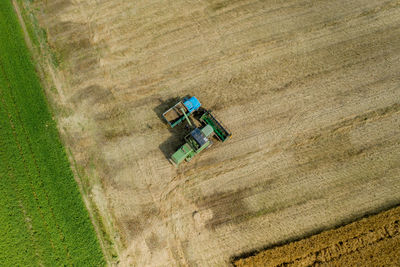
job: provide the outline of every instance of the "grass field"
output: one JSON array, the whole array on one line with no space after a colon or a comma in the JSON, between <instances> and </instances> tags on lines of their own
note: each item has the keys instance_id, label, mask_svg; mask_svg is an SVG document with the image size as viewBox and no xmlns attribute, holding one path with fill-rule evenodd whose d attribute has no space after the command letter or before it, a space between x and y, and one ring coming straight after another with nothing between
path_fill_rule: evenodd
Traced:
<instances>
[{"instance_id":1,"label":"grass field","mask_svg":"<svg viewBox=\"0 0 400 267\"><path fill-rule=\"evenodd\" d=\"M22 31L10 1L0 1L0 195L0 264L7 266L59 266L64 265L87 266L100 266L104 264L102 252L72 173L54 121L51 116L29 52L25 44Z\"/></svg>"}]
</instances>

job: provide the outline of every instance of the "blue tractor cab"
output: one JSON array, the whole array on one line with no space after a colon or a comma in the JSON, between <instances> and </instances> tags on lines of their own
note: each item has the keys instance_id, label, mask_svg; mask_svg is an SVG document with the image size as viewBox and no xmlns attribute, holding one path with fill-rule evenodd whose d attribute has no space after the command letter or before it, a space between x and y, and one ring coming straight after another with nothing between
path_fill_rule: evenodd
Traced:
<instances>
[{"instance_id":1,"label":"blue tractor cab","mask_svg":"<svg viewBox=\"0 0 400 267\"><path fill-rule=\"evenodd\" d=\"M183 101L185 106L189 112L190 113L194 112L195 111L200 108L201 104L197 98L193 96L193 97L188 98L184 98Z\"/></svg>"}]
</instances>

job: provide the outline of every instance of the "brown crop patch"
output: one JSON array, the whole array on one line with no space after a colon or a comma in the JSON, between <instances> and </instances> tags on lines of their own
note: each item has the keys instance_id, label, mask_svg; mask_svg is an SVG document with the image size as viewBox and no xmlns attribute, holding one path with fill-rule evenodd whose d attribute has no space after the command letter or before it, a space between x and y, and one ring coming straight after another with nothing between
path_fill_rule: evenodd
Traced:
<instances>
[{"instance_id":1,"label":"brown crop patch","mask_svg":"<svg viewBox=\"0 0 400 267\"><path fill-rule=\"evenodd\" d=\"M263 251L253 256L233 261L235 266L309 266L319 264L325 264L337 266L371 265L378 266L392 266L400 264L400 206L390 210L352 223L342 227L324 232L305 239L282 246Z\"/></svg>"}]
</instances>

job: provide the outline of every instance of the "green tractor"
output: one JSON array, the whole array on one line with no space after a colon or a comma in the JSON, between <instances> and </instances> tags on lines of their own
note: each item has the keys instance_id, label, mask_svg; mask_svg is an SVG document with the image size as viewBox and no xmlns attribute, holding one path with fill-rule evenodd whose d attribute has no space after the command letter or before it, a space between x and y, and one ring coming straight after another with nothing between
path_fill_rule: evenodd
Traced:
<instances>
[{"instance_id":1,"label":"green tractor","mask_svg":"<svg viewBox=\"0 0 400 267\"><path fill-rule=\"evenodd\" d=\"M208 138L213 134L214 131L211 125L207 125L201 129L197 128L193 130L184 138L186 143L183 145L171 156L170 161L175 165L179 165L182 161L186 160L188 162L197 154L204 150L212 145L212 141Z\"/></svg>"},{"instance_id":2,"label":"green tractor","mask_svg":"<svg viewBox=\"0 0 400 267\"><path fill-rule=\"evenodd\" d=\"M231 133L215 117L211 112L201 107L200 102L194 97L189 98L185 98L164 113L163 116L167 122L172 127L174 127L182 122L186 120L188 124L192 129L189 134L186 135L184 139L185 143L171 156L170 161L173 164L177 166L185 160L188 162L196 155L212 145L211 137L215 136L217 140L224 142L231 137ZM191 122L190 118L193 114L195 120Z\"/></svg>"}]
</instances>

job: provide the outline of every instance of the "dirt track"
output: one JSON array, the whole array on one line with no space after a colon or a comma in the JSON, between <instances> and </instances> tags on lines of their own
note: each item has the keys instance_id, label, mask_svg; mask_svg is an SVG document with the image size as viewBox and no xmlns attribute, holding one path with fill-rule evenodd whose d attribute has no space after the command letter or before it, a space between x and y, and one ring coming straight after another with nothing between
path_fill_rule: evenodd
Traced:
<instances>
[{"instance_id":1,"label":"dirt track","mask_svg":"<svg viewBox=\"0 0 400 267\"><path fill-rule=\"evenodd\" d=\"M375 215L336 229L327 231L303 240L264 251L247 258L235 261L234 265L238 267L265 266L313 266L317 265L328 266L400 266L400 206L385 212Z\"/></svg>"},{"instance_id":2,"label":"dirt track","mask_svg":"<svg viewBox=\"0 0 400 267\"><path fill-rule=\"evenodd\" d=\"M97 1L44 0L35 2L36 13L60 62L57 74L56 90L48 91L59 105L58 120L63 137L83 175L90 196L96 204L117 247L121 265L171 266L175 265L212 266L227 265L231 256L331 227L400 202L400 2L371 0L301 1L192 1L188 0L152 1L111 0ZM188 94L197 96L205 107L212 108L234 134L229 143L217 145L176 170L165 158L180 145L175 132L170 132L159 116L168 106L170 99Z\"/></svg>"}]
</instances>

